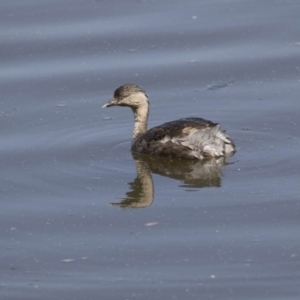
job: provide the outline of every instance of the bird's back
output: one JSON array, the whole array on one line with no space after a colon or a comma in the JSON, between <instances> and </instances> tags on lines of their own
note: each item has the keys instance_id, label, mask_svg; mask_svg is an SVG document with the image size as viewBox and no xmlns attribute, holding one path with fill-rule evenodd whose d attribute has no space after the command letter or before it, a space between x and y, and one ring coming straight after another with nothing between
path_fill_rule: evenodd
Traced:
<instances>
[{"instance_id":1,"label":"bird's back","mask_svg":"<svg viewBox=\"0 0 300 300\"><path fill-rule=\"evenodd\" d=\"M220 130L218 124L201 118L185 118L165 123L159 126L154 127L133 141L132 146L132 151L140 153L162 155L166 156L193 159L201 159L211 157L217 157L226 156L226 154L234 152L234 145L231 139L224 132Z\"/></svg>"}]
</instances>

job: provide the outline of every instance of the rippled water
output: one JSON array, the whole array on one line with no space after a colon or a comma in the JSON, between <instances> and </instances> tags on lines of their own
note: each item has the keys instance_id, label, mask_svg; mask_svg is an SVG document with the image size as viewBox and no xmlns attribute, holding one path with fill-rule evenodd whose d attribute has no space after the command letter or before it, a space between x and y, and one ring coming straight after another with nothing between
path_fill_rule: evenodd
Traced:
<instances>
[{"instance_id":1,"label":"rippled water","mask_svg":"<svg viewBox=\"0 0 300 300\"><path fill-rule=\"evenodd\" d=\"M1 202L0 299L286 299L300 299L299 231L300 195L299 125L300 115L300 29L298 1L244 1L240 0L180 1L91 1L44 1L29 0L25 1L2 1L0 5L0 79L1 97L0 192ZM129 151L134 117L129 109L121 108L100 109L117 87L127 81L141 85L149 94L151 105L149 125L154 126L177 118L196 115L220 123L237 144L238 152L225 164L186 163L145 158L134 159Z\"/></svg>"}]
</instances>

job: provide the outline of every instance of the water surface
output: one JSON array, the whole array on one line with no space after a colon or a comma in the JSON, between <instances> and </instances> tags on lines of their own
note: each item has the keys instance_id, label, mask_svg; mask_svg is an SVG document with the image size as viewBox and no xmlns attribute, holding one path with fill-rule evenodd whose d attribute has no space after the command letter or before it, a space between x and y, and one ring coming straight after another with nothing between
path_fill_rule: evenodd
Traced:
<instances>
[{"instance_id":1,"label":"water surface","mask_svg":"<svg viewBox=\"0 0 300 300\"><path fill-rule=\"evenodd\" d=\"M9 299L299 299L299 253L300 171L299 150L300 90L299 3L295 1L169 1L40 1L32 0L22 2L2 1L0 9L0 81L1 95L0 194L1 204L0 299ZM148 92L151 105L149 127L181 117L198 116L220 123L237 144L238 152L223 165L193 165L147 159L134 159L130 152L130 139L133 127L133 117L130 109L120 108L101 109L119 85L128 82L139 84ZM137 176L137 169L142 170L143 178Z\"/></svg>"}]
</instances>

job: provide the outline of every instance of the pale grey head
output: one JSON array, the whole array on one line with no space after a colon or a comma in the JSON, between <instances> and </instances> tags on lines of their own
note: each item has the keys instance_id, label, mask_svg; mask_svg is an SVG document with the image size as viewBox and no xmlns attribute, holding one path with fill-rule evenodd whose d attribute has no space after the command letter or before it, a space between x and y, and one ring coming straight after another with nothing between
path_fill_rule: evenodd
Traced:
<instances>
[{"instance_id":1,"label":"pale grey head","mask_svg":"<svg viewBox=\"0 0 300 300\"><path fill-rule=\"evenodd\" d=\"M148 97L145 91L140 87L134 84L129 83L121 86L116 89L113 97L109 102L102 106L103 108L113 106L127 106L133 108L131 109L136 109L140 106L142 106L146 104L148 104Z\"/></svg>"},{"instance_id":2,"label":"pale grey head","mask_svg":"<svg viewBox=\"0 0 300 300\"><path fill-rule=\"evenodd\" d=\"M102 106L104 108L114 106L127 106L131 108L134 114L135 122L133 134L133 139L135 139L147 131L147 123L149 111L149 106L148 97L144 90L138 86L134 84L125 84L119 87L115 90L113 98L109 102Z\"/></svg>"}]
</instances>

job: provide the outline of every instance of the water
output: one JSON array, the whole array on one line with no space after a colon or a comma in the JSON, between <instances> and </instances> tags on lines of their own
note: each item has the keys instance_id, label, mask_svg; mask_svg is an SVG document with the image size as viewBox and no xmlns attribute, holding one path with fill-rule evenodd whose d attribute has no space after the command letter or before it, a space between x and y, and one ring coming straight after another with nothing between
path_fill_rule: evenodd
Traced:
<instances>
[{"instance_id":1,"label":"water","mask_svg":"<svg viewBox=\"0 0 300 300\"><path fill-rule=\"evenodd\" d=\"M299 150L300 88L299 5L298 1L136 1L2 1L0 8L0 79L1 97L0 192L1 202L0 299L254 299L299 299L299 253L300 171ZM189 165L147 159L135 161L129 150L133 124L132 112L125 108L100 109L118 86L127 82L139 84L148 92L151 102L150 127L181 117L197 115L220 123L237 144L238 151L225 166ZM137 177L136 168L143 171L144 177Z\"/></svg>"}]
</instances>

